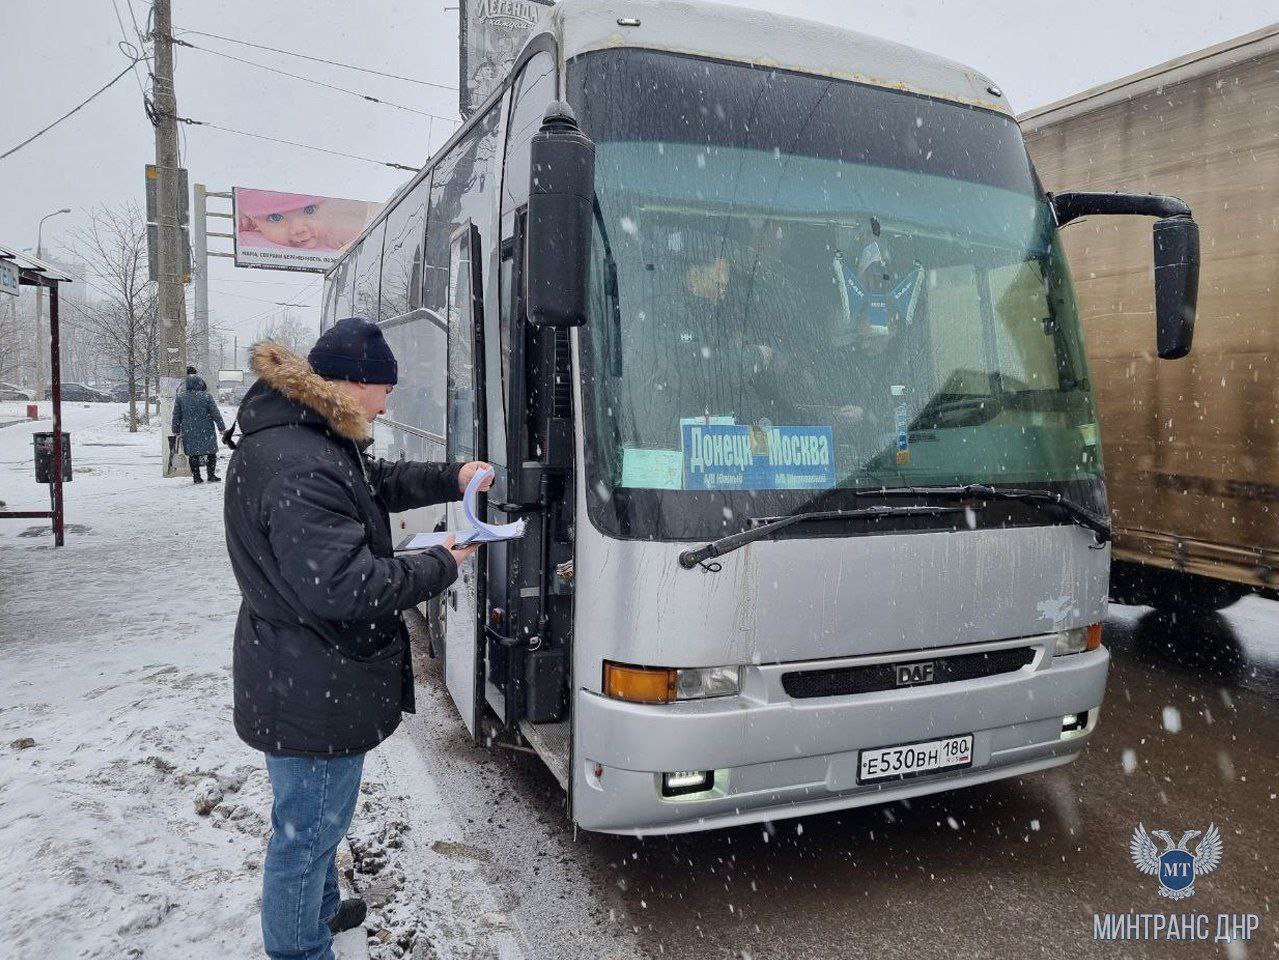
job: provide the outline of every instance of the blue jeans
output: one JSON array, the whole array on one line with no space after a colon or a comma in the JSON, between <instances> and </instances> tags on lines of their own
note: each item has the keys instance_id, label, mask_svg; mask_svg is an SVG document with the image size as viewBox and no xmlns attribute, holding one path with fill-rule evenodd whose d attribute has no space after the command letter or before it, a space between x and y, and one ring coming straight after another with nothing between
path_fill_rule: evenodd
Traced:
<instances>
[{"instance_id":1,"label":"blue jeans","mask_svg":"<svg viewBox=\"0 0 1279 960\"><path fill-rule=\"evenodd\" d=\"M332 939L327 923L337 911L340 899L334 853L347 832L355 809L364 759L364 754L333 758L266 755L266 765L273 792L272 829L264 864L262 910L262 926L265 950L271 960L333 960Z\"/></svg>"}]
</instances>

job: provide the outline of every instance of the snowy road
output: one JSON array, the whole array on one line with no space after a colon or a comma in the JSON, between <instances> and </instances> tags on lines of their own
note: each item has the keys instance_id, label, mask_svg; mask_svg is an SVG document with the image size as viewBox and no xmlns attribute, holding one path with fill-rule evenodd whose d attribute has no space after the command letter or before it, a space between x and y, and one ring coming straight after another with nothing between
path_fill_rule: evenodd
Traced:
<instances>
[{"instance_id":1,"label":"snowy road","mask_svg":"<svg viewBox=\"0 0 1279 960\"><path fill-rule=\"evenodd\" d=\"M237 740L231 726L231 637L239 598L222 538L222 487L160 477L160 441L156 432L128 433L122 423L123 404L66 405L63 411L73 439L74 480L67 488L67 546L55 551L48 521L12 520L0 523L0 873L8 882L0 904L0 960L151 959L233 960L260 957L258 906L270 798L260 755ZM374 908L369 923L373 960L419 956L431 944L430 957L519 960L526 952L441 803L409 814L401 797L407 784L420 800L430 787L390 746L372 759L351 837L357 881ZM48 421L0 428L0 496L13 509L44 509L48 491L33 481L31 432L48 429Z\"/></svg>"},{"instance_id":2,"label":"snowy road","mask_svg":"<svg viewBox=\"0 0 1279 960\"><path fill-rule=\"evenodd\" d=\"M437 666L419 656L419 712L373 757L353 839L363 892L377 901L375 959L404 955L396 943L431 943L431 957L555 960L559 958L941 958L1270 956L1277 952L1275 850L1279 834L1279 604L1249 598L1219 616L1172 619L1134 608L1114 607L1104 637L1115 656L1099 731L1079 762L1046 774L898 805L698 835L638 840L573 832L556 782L535 758L473 745L441 690ZM234 739L229 720L230 632L238 598L222 544L219 489L160 479L157 436L123 432L118 405L69 409L77 472L68 496L68 547L54 552L45 524L16 520L0 525L0 871L13 881L0 905L0 958L256 957L258 889L267 795L259 757ZM1174 833L1217 823L1226 841L1222 867L1198 883L1194 911L1261 915L1260 937L1247 945L1107 943L1092 940L1092 914L1173 911L1129 860L1128 841L1137 822ZM41 506L47 493L30 480L30 424L0 428L0 496L16 508Z\"/></svg>"},{"instance_id":3,"label":"snowy road","mask_svg":"<svg viewBox=\"0 0 1279 960\"><path fill-rule=\"evenodd\" d=\"M539 762L526 756L491 753L458 740L458 720L438 691L421 719L410 722L416 745L457 809L464 809L467 838L482 854L525 934L543 959L612 956L833 960L846 958L1091 957L1271 956L1279 949L1274 908L1279 887L1272 855L1279 834L1279 604L1248 598L1224 614L1174 624L1146 610L1115 607L1105 629L1114 660L1098 734L1077 763L1045 774L902 804L725 831L640 841L572 831L563 812L563 794ZM1192 909L1209 914L1257 912L1262 918L1261 939L1245 945L1093 942L1092 914L1170 911L1152 878L1141 875L1129 859L1128 843L1137 822L1179 833L1217 823L1226 839L1224 866L1200 883Z\"/></svg>"}]
</instances>

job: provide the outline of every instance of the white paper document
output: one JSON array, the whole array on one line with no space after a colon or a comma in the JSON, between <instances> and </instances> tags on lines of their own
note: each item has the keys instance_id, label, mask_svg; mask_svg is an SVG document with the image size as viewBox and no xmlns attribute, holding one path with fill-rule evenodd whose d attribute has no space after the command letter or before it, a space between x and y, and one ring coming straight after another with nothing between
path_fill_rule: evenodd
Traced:
<instances>
[{"instance_id":1,"label":"white paper document","mask_svg":"<svg viewBox=\"0 0 1279 960\"><path fill-rule=\"evenodd\" d=\"M494 470L485 471L477 471L468 484L462 500L464 517L471 529L463 531L423 532L405 539L399 546L398 550L420 550L442 544L456 533L458 546L515 539L523 536L525 531L525 519L505 524L488 524L478 519L475 514L475 504L480 484L488 477L494 476Z\"/></svg>"}]
</instances>

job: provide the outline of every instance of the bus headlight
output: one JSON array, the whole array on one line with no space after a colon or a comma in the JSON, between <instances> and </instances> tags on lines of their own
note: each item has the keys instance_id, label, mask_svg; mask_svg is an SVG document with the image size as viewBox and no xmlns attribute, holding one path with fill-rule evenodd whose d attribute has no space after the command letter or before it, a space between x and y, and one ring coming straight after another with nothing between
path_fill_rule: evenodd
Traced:
<instances>
[{"instance_id":1,"label":"bus headlight","mask_svg":"<svg viewBox=\"0 0 1279 960\"><path fill-rule=\"evenodd\" d=\"M1102 629L1101 623L1060 632L1055 635L1053 656L1073 654L1099 649L1101 643Z\"/></svg>"},{"instance_id":2,"label":"bus headlight","mask_svg":"<svg viewBox=\"0 0 1279 960\"><path fill-rule=\"evenodd\" d=\"M604 665L604 692L610 698L639 703L659 703L730 696L738 694L741 689L741 667L727 666L700 668L659 668L630 666L606 661Z\"/></svg>"},{"instance_id":3,"label":"bus headlight","mask_svg":"<svg viewBox=\"0 0 1279 960\"><path fill-rule=\"evenodd\" d=\"M677 671L676 698L681 700L701 699L737 695L741 688L741 668L736 666L724 667L681 669Z\"/></svg>"}]
</instances>

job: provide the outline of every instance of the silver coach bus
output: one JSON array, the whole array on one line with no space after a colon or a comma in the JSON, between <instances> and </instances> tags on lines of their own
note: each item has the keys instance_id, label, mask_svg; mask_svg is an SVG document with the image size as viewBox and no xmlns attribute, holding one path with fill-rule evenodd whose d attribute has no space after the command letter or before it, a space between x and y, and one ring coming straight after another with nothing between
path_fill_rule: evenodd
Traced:
<instances>
[{"instance_id":1,"label":"silver coach bus","mask_svg":"<svg viewBox=\"0 0 1279 960\"><path fill-rule=\"evenodd\" d=\"M398 194L326 279L324 322L356 313L378 320L401 361L401 381L376 432L381 456L492 461L498 480L480 507L491 521L527 520L524 538L486 547L427 618L449 691L469 733L533 746L568 792L573 822L592 830L642 835L704 829L881 802L1043 770L1076 757L1096 724L1109 662L1099 632L1106 608L1109 526L1096 418L1075 303L1057 228L1083 214L1153 215L1158 353L1172 359L1189 351L1197 280L1197 230L1184 205L1171 197L1042 192L1001 90L970 68L851 32L732 7L651 0L566 0L547 14L501 88ZM397 534L460 526L452 507L396 516Z\"/></svg>"}]
</instances>

